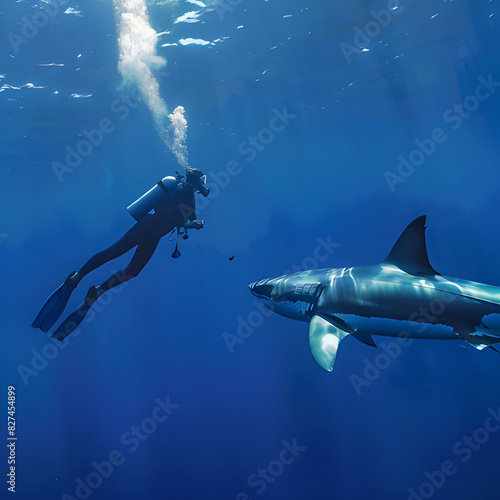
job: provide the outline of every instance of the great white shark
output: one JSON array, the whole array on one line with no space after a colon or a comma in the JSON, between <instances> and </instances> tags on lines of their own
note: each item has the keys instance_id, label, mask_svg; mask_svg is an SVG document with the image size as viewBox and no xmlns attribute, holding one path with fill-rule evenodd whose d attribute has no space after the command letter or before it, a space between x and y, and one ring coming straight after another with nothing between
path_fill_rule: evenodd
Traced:
<instances>
[{"instance_id":1,"label":"great white shark","mask_svg":"<svg viewBox=\"0 0 500 500\"><path fill-rule=\"evenodd\" d=\"M381 264L373 266L311 270L258 281L249 285L251 292L273 311L286 317L310 323L309 332L309 341L312 354L319 365L328 371L332 371L339 345L344 338L350 335L364 343L376 347L372 336L404 337L425 339L463 340L480 350L500 342L500 287L441 275L430 265L425 240L425 216L421 216L410 223L402 233L387 257Z\"/></svg>"}]
</instances>

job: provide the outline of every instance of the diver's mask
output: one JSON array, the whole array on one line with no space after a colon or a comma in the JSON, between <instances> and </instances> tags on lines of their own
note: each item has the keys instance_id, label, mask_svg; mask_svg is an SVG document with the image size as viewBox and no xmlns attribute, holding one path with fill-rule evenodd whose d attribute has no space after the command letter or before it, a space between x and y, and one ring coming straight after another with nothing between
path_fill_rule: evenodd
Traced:
<instances>
[{"instance_id":1,"label":"diver's mask","mask_svg":"<svg viewBox=\"0 0 500 500\"><path fill-rule=\"evenodd\" d=\"M209 195L210 191L206 186L207 178L207 177L208 176L204 175L199 178L199 186L197 186L200 193L205 197L206 197Z\"/></svg>"},{"instance_id":2,"label":"diver's mask","mask_svg":"<svg viewBox=\"0 0 500 500\"><path fill-rule=\"evenodd\" d=\"M186 168L186 183L193 187L196 190L201 193L204 197L208 196L210 191L206 186L206 176L201 170L193 168Z\"/></svg>"}]
</instances>

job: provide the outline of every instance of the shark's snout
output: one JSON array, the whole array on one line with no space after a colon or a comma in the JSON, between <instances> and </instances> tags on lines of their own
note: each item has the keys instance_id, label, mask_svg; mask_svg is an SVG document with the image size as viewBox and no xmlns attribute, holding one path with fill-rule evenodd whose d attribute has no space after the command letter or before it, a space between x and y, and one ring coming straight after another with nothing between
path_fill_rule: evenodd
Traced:
<instances>
[{"instance_id":1,"label":"shark's snout","mask_svg":"<svg viewBox=\"0 0 500 500\"><path fill-rule=\"evenodd\" d=\"M271 280L267 279L264 279L253 283L248 286L253 295L259 298L270 298L273 291L273 285L268 283Z\"/></svg>"}]
</instances>

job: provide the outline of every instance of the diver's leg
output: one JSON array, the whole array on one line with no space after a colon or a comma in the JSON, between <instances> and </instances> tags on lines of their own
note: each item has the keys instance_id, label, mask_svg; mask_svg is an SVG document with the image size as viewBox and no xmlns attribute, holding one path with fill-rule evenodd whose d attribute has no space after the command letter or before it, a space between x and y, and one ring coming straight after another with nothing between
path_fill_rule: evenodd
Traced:
<instances>
[{"instance_id":1,"label":"diver's leg","mask_svg":"<svg viewBox=\"0 0 500 500\"><path fill-rule=\"evenodd\" d=\"M45 332L49 331L65 309L72 293L83 278L88 273L111 260L116 258L138 245L143 238L148 238L151 231L151 219L147 220L143 219L145 223L140 222L136 224L121 238L115 243L105 250L98 253L89 259L80 270L72 273L68 277L63 283L46 301L32 324L33 328L39 328Z\"/></svg>"},{"instance_id":2,"label":"diver's leg","mask_svg":"<svg viewBox=\"0 0 500 500\"><path fill-rule=\"evenodd\" d=\"M84 303L60 325L51 336L61 341L79 326L94 303L100 296L108 290L137 276L151 258L160 240L161 236L154 236L139 245L129 265L123 270L114 274L105 282L99 286L93 286L89 288Z\"/></svg>"},{"instance_id":3,"label":"diver's leg","mask_svg":"<svg viewBox=\"0 0 500 500\"><path fill-rule=\"evenodd\" d=\"M98 253L89 259L80 270L72 273L67 278L63 283L46 301L32 324L33 328L40 328L43 332L48 332L64 311L72 293L83 278L88 273L111 260L125 253L138 244L140 235L143 231L138 231L135 226L115 243L105 250Z\"/></svg>"},{"instance_id":4,"label":"diver's leg","mask_svg":"<svg viewBox=\"0 0 500 500\"><path fill-rule=\"evenodd\" d=\"M124 269L115 273L107 280L98 287L94 287L97 298L108 290L121 284L137 276L149 261L154 253L161 238L151 238L146 241L139 244L129 265Z\"/></svg>"},{"instance_id":5,"label":"diver's leg","mask_svg":"<svg viewBox=\"0 0 500 500\"><path fill-rule=\"evenodd\" d=\"M72 275L70 279L75 286L89 273L99 267L131 250L134 247L138 245L147 232L146 226L139 223L135 225L128 231L117 241L109 247L91 257L82 267L79 271Z\"/></svg>"}]
</instances>

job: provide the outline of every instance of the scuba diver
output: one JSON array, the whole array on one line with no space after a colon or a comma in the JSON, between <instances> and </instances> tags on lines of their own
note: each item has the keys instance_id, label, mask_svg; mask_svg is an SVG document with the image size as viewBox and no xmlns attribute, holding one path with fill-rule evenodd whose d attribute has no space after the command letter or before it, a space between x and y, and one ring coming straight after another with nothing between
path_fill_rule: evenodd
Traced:
<instances>
[{"instance_id":1,"label":"scuba diver","mask_svg":"<svg viewBox=\"0 0 500 500\"><path fill-rule=\"evenodd\" d=\"M150 190L126 209L138 222L112 245L89 259L80 270L71 273L61 286L47 299L32 325L47 333L63 313L72 293L82 279L93 270L137 247L131 260L126 268L113 274L108 280L97 286L91 286L88 291L84 303L61 324L51 336L61 341L77 328L96 300L107 291L137 276L149 261L162 237L177 230L177 242L172 258L179 257L178 245L179 233L186 239L188 229L203 229L204 221L196 219L195 198L194 193L198 192L205 197L209 194L206 184L206 177L201 170L187 167L185 178L177 172L177 177L165 177Z\"/></svg>"}]
</instances>

